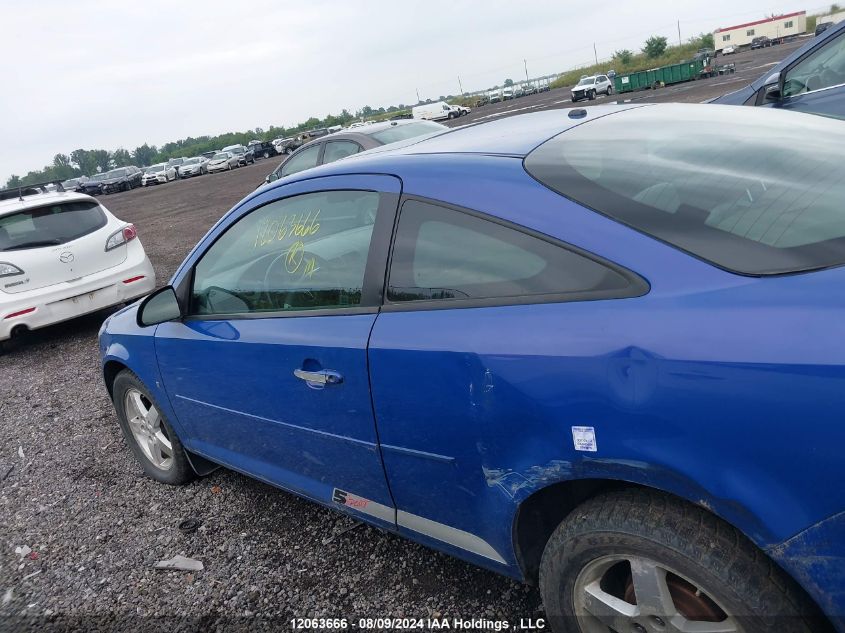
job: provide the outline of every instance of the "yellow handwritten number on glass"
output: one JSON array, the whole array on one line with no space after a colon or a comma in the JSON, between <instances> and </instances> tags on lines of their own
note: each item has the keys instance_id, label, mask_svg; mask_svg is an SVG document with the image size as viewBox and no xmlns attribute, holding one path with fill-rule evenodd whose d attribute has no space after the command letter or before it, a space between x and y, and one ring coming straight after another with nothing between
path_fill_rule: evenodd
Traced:
<instances>
[{"instance_id":1,"label":"yellow handwritten number on glass","mask_svg":"<svg viewBox=\"0 0 845 633\"><path fill-rule=\"evenodd\" d=\"M302 241L298 241L293 243L288 250L285 263L286 269L289 274L295 274L299 269L302 264L304 253L304 244Z\"/></svg>"}]
</instances>

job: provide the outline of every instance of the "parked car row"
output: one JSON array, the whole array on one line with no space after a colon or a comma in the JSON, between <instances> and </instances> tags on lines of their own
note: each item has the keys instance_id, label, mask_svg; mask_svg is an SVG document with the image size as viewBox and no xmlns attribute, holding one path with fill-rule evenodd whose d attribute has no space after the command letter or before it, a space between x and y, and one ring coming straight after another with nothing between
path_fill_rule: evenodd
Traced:
<instances>
[{"instance_id":1,"label":"parked car row","mask_svg":"<svg viewBox=\"0 0 845 633\"><path fill-rule=\"evenodd\" d=\"M536 82L527 82L506 87L494 89L488 92L476 101L477 107L491 103L513 99L550 90L550 81L538 81Z\"/></svg>"}]
</instances>

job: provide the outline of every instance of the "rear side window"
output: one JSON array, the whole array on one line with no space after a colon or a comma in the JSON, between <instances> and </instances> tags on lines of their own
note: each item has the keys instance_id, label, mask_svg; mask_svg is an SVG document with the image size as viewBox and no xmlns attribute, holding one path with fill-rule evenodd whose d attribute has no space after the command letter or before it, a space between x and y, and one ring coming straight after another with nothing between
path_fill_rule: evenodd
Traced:
<instances>
[{"instance_id":1,"label":"rear side window","mask_svg":"<svg viewBox=\"0 0 845 633\"><path fill-rule=\"evenodd\" d=\"M80 201L58 204L31 209L0 217L0 251L4 251L51 246L66 243L98 230L106 225L107 219L97 202Z\"/></svg>"},{"instance_id":2,"label":"rear side window","mask_svg":"<svg viewBox=\"0 0 845 633\"><path fill-rule=\"evenodd\" d=\"M766 109L675 104L637 108L590 121L566 131L535 149L524 161L528 172L548 187L603 214L723 268L743 274L762 275L804 271L845 264L845 165L841 159L845 138L845 122L818 116Z\"/></svg>"},{"instance_id":3,"label":"rear side window","mask_svg":"<svg viewBox=\"0 0 845 633\"><path fill-rule=\"evenodd\" d=\"M610 267L554 243L477 216L417 200L408 200L402 207L394 248L389 280L388 299L393 302L437 300L484 299L502 299L530 296L573 294L598 297L603 294L625 290L630 286L628 278Z\"/></svg>"},{"instance_id":4,"label":"rear side window","mask_svg":"<svg viewBox=\"0 0 845 633\"><path fill-rule=\"evenodd\" d=\"M323 164L327 164L357 153L361 151L361 147L356 142L350 141L333 141L326 143L323 159Z\"/></svg>"},{"instance_id":5,"label":"rear side window","mask_svg":"<svg viewBox=\"0 0 845 633\"><path fill-rule=\"evenodd\" d=\"M392 143L426 135L445 131L446 127L434 122L421 121L401 125L397 125L389 127L371 134L373 138L384 144ZM443 110L449 110L448 105Z\"/></svg>"},{"instance_id":6,"label":"rear side window","mask_svg":"<svg viewBox=\"0 0 845 633\"><path fill-rule=\"evenodd\" d=\"M302 150L283 163L281 170L281 176L285 176L297 173L316 166L320 150L321 144L317 143Z\"/></svg>"}]
</instances>

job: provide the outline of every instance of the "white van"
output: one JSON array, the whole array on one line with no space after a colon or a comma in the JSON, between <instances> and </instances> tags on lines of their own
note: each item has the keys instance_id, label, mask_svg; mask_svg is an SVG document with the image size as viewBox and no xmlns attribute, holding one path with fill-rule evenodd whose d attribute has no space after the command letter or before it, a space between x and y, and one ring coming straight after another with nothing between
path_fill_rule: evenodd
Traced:
<instances>
[{"instance_id":1,"label":"white van","mask_svg":"<svg viewBox=\"0 0 845 633\"><path fill-rule=\"evenodd\" d=\"M453 110L451 106L443 101L416 106L412 108L412 115L414 119L429 120L434 121L446 119L451 119L459 116L457 112Z\"/></svg>"}]
</instances>

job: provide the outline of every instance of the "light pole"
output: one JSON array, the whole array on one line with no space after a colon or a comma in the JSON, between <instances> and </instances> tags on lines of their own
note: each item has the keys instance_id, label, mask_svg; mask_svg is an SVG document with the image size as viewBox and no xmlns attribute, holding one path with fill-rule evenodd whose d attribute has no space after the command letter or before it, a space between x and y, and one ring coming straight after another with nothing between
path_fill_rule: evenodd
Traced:
<instances>
[{"instance_id":1,"label":"light pole","mask_svg":"<svg viewBox=\"0 0 845 633\"><path fill-rule=\"evenodd\" d=\"M598 65L598 61L596 47L595 42L594 44L594 51L595 61L596 65Z\"/></svg>"},{"instance_id":2,"label":"light pole","mask_svg":"<svg viewBox=\"0 0 845 633\"><path fill-rule=\"evenodd\" d=\"M459 84L460 94L462 95L464 94L463 92L461 80L459 74L458 76L458 80Z\"/></svg>"},{"instance_id":3,"label":"light pole","mask_svg":"<svg viewBox=\"0 0 845 633\"><path fill-rule=\"evenodd\" d=\"M526 82L530 81L529 80L529 77L527 69L527 61L525 58L524 60L525 74L526 78Z\"/></svg>"}]
</instances>

